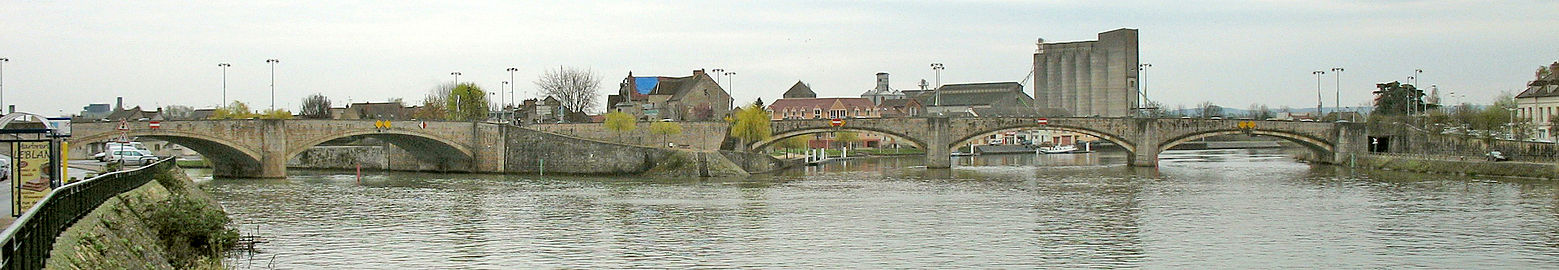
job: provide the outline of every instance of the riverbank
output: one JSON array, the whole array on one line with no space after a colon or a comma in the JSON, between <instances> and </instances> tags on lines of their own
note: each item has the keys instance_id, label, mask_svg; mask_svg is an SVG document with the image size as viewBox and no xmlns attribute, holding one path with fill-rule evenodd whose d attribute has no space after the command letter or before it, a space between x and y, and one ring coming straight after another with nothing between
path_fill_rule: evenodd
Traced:
<instances>
[{"instance_id":1,"label":"riverbank","mask_svg":"<svg viewBox=\"0 0 1559 270\"><path fill-rule=\"evenodd\" d=\"M46 268L55 269L223 269L221 254L237 237L237 232L227 228L229 219L217 201L203 191L176 166L171 169L157 174L154 180L133 190L108 199L60 235L54 244Z\"/></svg>"},{"instance_id":2,"label":"riverbank","mask_svg":"<svg viewBox=\"0 0 1559 270\"><path fill-rule=\"evenodd\" d=\"M1441 174L1447 174L1481 176L1498 176L1552 179L1559 178L1559 164L1550 163L1522 162L1511 161L1497 162L1475 159L1471 160L1459 158L1400 155L1364 154L1355 156L1351 162L1353 166L1381 169Z\"/></svg>"}]
</instances>

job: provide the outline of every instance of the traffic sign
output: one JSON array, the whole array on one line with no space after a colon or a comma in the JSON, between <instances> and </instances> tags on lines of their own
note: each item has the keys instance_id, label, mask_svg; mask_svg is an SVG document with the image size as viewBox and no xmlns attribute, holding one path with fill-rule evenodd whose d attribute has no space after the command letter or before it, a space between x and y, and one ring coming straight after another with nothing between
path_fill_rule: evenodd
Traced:
<instances>
[{"instance_id":1,"label":"traffic sign","mask_svg":"<svg viewBox=\"0 0 1559 270\"><path fill-rule=\"evenodd\" d=\"M1036 123L1042 125L1048 125L1048 119L1046 118L1040 118L1036 120Z\"/></svg>"},{"instance_id":2,"label":"traffic sign","mask_svg":"<svg viewBox=\"0 0 1559 270\"><path fill-rule=\"evenodd\" d=\"M129 130L129 126L127 121L125 120L121 120L116 130L125 131Z\"/></svg>"},{"instance_id":3,"label":"traffic sign","mask_svg":"<svg viewBox=\"0 0 1559 270\"><path fill-rule=\"evenodd\" d=\"M149 121L148 126L149 128L154 129L159 129L161 125L160 122L161 121Z\"/></svg>"},{"instance_id":4,"label":"traffic sign","mask_svg":"<svg viewBox=\"0 0 1559 270\"><path fill-rule=\"evenodd\" d=\"M419 123L419 127L424 129L427 128L427 123L426 121L422 121Z\"/></svg>"},{"instance_id":5,"label":"traffic sign","mask_svg":"<svg viewBox=\"0 0 1559 270\"><path fill-rule=\"evenodd\" d=\"M845 121L839 118L835 118L831 120L830 125L834 127L839 127L844 125Z\"/></svg>"}]
</instances>

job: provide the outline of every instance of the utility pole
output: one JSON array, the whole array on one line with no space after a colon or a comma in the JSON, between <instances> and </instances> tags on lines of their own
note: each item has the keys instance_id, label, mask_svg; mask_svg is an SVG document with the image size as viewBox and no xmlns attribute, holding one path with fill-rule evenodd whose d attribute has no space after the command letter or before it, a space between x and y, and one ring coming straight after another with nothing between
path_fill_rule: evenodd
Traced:
<instances>
[{"instance_id":1,"label":"utility pole","mask_svg":"<svg viewBox=\"0 0 1559 270\"><path fill-rule=\"evenodd\" d=\"M5 107L4 98L3 93L4 95L3 80L3 67L4 63L8 62L10 60L7 58L0 58L0 107Z\"/></svg>"}]
</instances>

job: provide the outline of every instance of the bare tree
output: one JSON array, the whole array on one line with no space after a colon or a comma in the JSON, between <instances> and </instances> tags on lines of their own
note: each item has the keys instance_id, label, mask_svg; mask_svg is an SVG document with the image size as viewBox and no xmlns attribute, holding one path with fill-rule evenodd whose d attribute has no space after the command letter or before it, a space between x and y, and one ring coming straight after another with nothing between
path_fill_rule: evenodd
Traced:
<instances>
[{"instance_id":1,"label":"bare tree","mask_svg":"<svg viewBox=\"0 0 1559 270\"><path fill-rule=\"evenodd\" d=\"M596 96L598 95L600 80L590 69L583 70L570 67L561 67L557 69L547 71L534 83L545 95L557 98L569 112L587 112L593 109L597 103Z\"/></svg>"},{"instance_id":2,"label":"bare tree","mask_svg":"<svg viewBox=\"0 0 1559 270\"><path fill-rule=\"evenodd\" d=\"M329 99L321 93L315 93L304 98L299 113L301 118L310 119L327 119L331 117L330 110L331 104Z\"/></svg>"}]
</instances>

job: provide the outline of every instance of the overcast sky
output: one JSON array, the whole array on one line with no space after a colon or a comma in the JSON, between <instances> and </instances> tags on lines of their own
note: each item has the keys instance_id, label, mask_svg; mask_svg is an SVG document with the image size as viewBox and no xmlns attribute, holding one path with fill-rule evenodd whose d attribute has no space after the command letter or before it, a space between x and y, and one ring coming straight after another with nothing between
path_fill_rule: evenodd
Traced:
<instances>
[{"instance_id":1,"label":"overcast sky","mask_svg":"<svg viewBox=\"0 0 1559 270\"><path fill-rule=\"evenodd\" d=\"M450 72L462 72L461 80L495 90L511 77L504 69L515 66L520 98L535 96L535 78L546 69L567 66L592 69L602 78L602 101L629 72L641 76L688 76L692 70L720 68L738 73L724 83L738 101L773 100L797 80L808 82L821 96L856 96L874 86L874 73L891 72L893 88L915 89L919 79L934 80L929 63L945 63L942 83L1021 81L1031 68L1035 40L1067 41L1096 39L1096 33L1126 27L1140 30L1141 62L1152 64L1144 83L1152 98L1172 107L1206 101L1241 109L1255 103L1302 108L1315 106L1316 77L1310 71L1343 66L1343 105L1366 104L1374 83L1404 79L1423 68L1420 85L1438 85L1442 92L1467 93L1466 101L1487 103L1500 92L1521 89L1538 66L1559 60L1559 1L990 1L672 1L664 2L530 1L452 2L448 1L0 1L0 57L12 60L3 64L4 102L41 114L75 113L88 103L112 103L114 96L125 96L127 105L160 106L175 104L209 107L221 103L221 70L216 64L229 62L228 96L264 109L270 105L268 58L281 60L275 68L277 106L294 110L306 94L321 92L340 104L402 97L417 102L433 86L454 80ZM1322 84L1326 106L1333 106L1334 78L1327 74Z\"/></svg>"}]
</instances>

